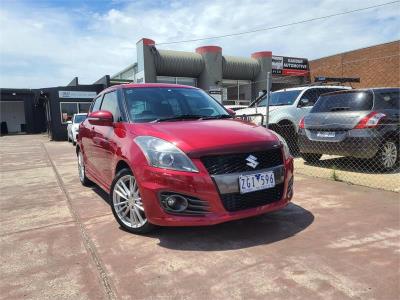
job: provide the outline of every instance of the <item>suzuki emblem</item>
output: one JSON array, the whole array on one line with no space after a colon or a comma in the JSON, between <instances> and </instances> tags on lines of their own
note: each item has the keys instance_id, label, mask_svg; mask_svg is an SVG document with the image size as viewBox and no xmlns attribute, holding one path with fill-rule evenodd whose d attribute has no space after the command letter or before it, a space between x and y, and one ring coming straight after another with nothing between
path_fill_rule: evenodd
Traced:
<instances>
[{"instance_id":1,"label":"suzuki emblem","mask_svg":"<svg viewBox=\"0 0 400 300\"><path fill-rule=\"evenodd\" d=\"M257 162L257 157L253 156L254 155L250 155L246 158L247 164L245 164L255 169L259 164L258 160Z\"/></svg>"}]
</instances>

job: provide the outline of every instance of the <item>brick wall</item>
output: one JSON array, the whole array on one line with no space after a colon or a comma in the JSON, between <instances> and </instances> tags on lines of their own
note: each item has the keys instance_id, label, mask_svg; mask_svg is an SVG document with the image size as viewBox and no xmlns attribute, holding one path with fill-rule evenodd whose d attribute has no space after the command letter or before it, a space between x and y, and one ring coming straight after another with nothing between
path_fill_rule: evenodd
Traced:
<instances>
[{"instance_id":1,"label":"brick wall","mask_svg":"<svg viewBox=\"0 0 400 300\"><path fill-rule=\"evenodd\" d=\"M375 87L400 87L400 41L396 41L351 51L310 61L311 78L313 81L315 76L338 77L360 77L361 82L351 85L356 88Z\"/></svg>"}]
</instances>

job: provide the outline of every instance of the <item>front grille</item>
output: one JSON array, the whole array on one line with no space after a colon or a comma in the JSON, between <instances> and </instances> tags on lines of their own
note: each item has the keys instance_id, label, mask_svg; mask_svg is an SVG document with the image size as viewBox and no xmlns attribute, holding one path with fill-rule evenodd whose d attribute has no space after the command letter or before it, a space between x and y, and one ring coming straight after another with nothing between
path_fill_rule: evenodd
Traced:
<instances>
[{"instance_id":1,"label":"front grille","mask_svg":"<svg viewBox=\"0 0 400 300\"><path fill-rule=\"evenodd\" d=\"M230 212L238 211L250 208L258 207L278 201L282 198L284 186L284 183L281 183L272 188L254 192L243 194L238 193L228 194L224 194L220 195L223 205L226 210Z\"/></svg>"},{"instance_id":2,"label":"front grille","mask_svg":"<svg viewBox=\"0 0 400 300\"><path fill-rule=\"evenodd\" d=\"M211 156L206 156L201 158L202 163L203 163L210 175L217 175L258 170L264 169L284 164L283 163L282 155L280 147L263 151L234 154ZM253 155L257 158L257 162L259 163L255 169L247 165L246 159L249 155Z\"/></svg>"}]
</instances>

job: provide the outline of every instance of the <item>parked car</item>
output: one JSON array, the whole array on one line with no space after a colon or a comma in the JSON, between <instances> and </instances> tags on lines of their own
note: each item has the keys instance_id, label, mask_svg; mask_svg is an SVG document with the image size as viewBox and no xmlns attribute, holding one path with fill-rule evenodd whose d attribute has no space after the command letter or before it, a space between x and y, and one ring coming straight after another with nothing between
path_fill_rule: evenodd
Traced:
<instances>
[{"instance_id":1,"label":"parked car","mask_svg":"<svg viewBox=\"0 0 400 300\"><path fill-rule=\"evenodd\" d=\"M270 95L269 108L269 128L280 134L285 139L293 153L297 152L297 137L298 125L301 118L308 114L320 95L329 92L351 89L352 87L327 85L310 85L284 89L272 92ZM243 115L260 114L264 115L264 123L266 120L266 96L257 102L252 104L249 108L243 109L236 111L236 116ZM259 125L262 119L258 118L258 123Z\"/></svg>"},{"instance_id":2,"label":"parked car","mask_svg":"<svg viewBox=\"0 0 400 300\"><path fill-rule=\"evenodd\" d=\"M78 132L79 130L79 124L84 121L87 115L86 113L79 113L73 115L72 120L67 122L68 123L67 128L67 136L68 142L72 142L74 146L76 144Z\"/></svg>"},{"instance_id":3,"label":"parked car","mask_svg":"<svg viewBox=\"0 0 400 300\"><path fill-rule=\"evenodd\" d=\"M155 225L170 226L185 226L210 225L257 215L285 207L293 194L293 162L285 142L280 136L265 128L233 118L223 106L202 90L188 86L161 84L127 84L111 87L100 93L91 106L89 116L80 126L76 151L78 157L79 177L82 184L87 185L94 182L109 194L112 211L118 223L126 230L136 233L149 232Z\"/></svg>"},{"instance_id":4,"label":"parked car","mask_svg":"<svg viewBox=\"0 0 400 300\"><path fill-rule=\"evenodd\" d=\"M328 154L370 159L381 168L385 170L391 170L398 164L399 158L400 125L399 118L399 98L400 88L374 88L372 89L362 89L347 91L341 91L322 95L314 106L310 113L301 120L299 127L299 145L302 157L309 162L314 162L320 159L323 154Z\"/></svg>"}]
</instances>

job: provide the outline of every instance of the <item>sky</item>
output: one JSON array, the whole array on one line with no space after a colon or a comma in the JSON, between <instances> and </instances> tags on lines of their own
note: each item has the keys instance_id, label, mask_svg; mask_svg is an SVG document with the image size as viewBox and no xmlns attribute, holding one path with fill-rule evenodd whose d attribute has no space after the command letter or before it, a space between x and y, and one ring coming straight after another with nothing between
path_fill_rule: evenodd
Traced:
<instances>
[{"instance_id":1,"label":"sky","mask_svg":"<svg viewBox=\"0 0 400 300\"><path fill-rule=\"evenodd\" d=\"M35 88L66 85L77 75L81 84L90 84L107 74L112 75L136 61L136 42L143 37L151 38L158 43L220 35L280 25L388 2L391 0L253 0L249 1L243 0L179 0L137 1L115 0L104 1L100 0L0 0L0 88ZM388 6L288 27L233 37L178 44L160 45L160 49L191 51L201 45L217 45L223 47L223 54L249 57L253 52L267 50L276 55L303 57L313 59L351 50L400 39L400 4L396 3Z\"/></svg>"}]
</instances>

